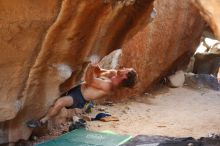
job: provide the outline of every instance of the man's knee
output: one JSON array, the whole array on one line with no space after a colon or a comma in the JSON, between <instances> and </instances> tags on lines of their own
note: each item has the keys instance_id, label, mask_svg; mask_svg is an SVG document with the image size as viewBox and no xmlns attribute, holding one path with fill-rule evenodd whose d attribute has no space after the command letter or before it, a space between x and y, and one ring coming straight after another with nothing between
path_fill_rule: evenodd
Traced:
<instances>
[{"instance_id":1,"label":"man's knee","mask_svg":"<svg viewBox=\"0 0 220 146\"><path fill-rule=\"evenodd\" d=\"M54 107L61 108L65 106L65 101L60 98L61 99L58 99L55 103Z\"/></svg>"},{"instance_id":2,"label":"man's knee","mask_svg":"<svg viewBox=\"0 0 220 146\"><path fill-rule=\"evenodd\" d=\"M54 106L59 108L66 107L72 105L73 101L71 97L66 96L66 97L59 98L56 102Z\"/></svg>"}]
</instances>

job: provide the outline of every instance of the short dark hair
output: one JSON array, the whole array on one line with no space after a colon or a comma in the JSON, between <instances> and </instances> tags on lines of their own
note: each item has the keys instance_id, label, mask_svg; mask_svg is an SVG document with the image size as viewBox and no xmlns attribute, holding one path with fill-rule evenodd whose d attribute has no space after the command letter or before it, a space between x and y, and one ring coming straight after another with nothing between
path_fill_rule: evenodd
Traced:
<instances>
[{"instance_id":1,"label":"short dark hair","mask_svg":"<svg viewBox=\"0 0 220 146\"><path fill-rule=\"evenodd\" d=\"M133 70L129 71L127 74L127 78L123 80L122 79L121 86L131 88L136 84L137 78L137 73Z\"/></svg>"}]
</instances>

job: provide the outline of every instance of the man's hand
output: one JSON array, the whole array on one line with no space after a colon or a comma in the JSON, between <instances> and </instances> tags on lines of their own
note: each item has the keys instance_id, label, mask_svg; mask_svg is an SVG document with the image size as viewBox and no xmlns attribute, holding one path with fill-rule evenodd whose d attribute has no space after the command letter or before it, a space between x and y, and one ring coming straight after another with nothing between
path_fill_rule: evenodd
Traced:
<instances>
[{"instance_id":1,"label":"man's hand","mask_svg":"<svg viewBox=\"0 0 220 146\"><path fill-rule=\"evenodd\" d=\"M90 84L93 80L95 78L100 76L101 72L101 70L99 66L98 65L90 64L92 63L88 64L88 66L85 73L85 80L87 84Z\"/></svg>"},{"instance_id":2,"label":"man's hand","mask_svg":"<svg viewBox=\"0 0 220 146\"><path fill-rule=\"evenodd\" d=\"M100 59L100 57L96 55L91 55L93 56L90 56L89 60L90 60L92 65L97 65L99 63Z\"/></svg>"},{"instance_id":3,"label":"man's hand","mask_svg":"<svg viewBox=\"0 0 220 146\"><path fill-rule=\"evenodd\" d=\"M100 75L101 71L101 69L98 64L100 60L100 57L96 55L92 55L92 57L91 55L89 59L91 62L91 67L95 76L98 77Z\"/></svg>"}]
</instances>

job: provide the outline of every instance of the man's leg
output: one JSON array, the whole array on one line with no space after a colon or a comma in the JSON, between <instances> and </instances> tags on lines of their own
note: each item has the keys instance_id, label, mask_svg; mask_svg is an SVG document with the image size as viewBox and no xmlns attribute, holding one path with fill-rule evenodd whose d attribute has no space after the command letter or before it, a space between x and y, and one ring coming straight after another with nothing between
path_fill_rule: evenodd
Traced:
<instances>
[{"instance_id":1,"label":"man's leg","mask_svg":"<svg viewBox=\"0 0 220 146\"><path fill-rule=\"evenodd\" d=\"M65 96L60 98L59 98L49 110L46 116L43 117L40 121L40 122L44 124L45 123L51 118L55 116L60 112L63 107L68 107L72 105L73 105L74 102L72 97L70 96Z\"/></svg>"}]
</instances>

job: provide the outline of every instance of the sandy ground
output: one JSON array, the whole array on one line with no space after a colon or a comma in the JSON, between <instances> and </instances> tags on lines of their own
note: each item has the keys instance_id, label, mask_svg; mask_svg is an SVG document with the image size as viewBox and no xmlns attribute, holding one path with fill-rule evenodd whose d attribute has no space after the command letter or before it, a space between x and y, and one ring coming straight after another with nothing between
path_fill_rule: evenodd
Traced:
<instances>
[{"instance_id":1,"label":"sandy ground","mask_svg":"<svg viewBox=\"0 0 220 146\"><path fill-rule=\"evenodd\" d=\"M126 134L134 136L139 135L160 135L180 137L191 136L196 138L204 136L208 136L208 134L213 133L220 134L220 92L207 89L193 90L186 87L181 88L175 88L161 89L153 94L147 94L141 97L134 99L121 103L113 104L113 106L97 106L90 115L94 116L101 111L98 111L101 109L110 114L119 118L119 121L111 122L92 121L87 123L89 130L98 131L110 130L119 134Z\"/></svg>"},{"instance_id":2,"label":"sandy ground","mask_svg":"<svg viewBox=\"0 0 220 146\"><path fill-rule=\"evenodd\" d=\"M126 102L117 103L112 105L97 105L93 110L88 116L93 117L98 113L102 112L106 112L110 114L119 118L119 121L104 122L100 121L87 121L87 129L94 131L102 131L109 130L119 134L124 134L133 136L140 135L156 135L176 137L191 137L198 138L208 136L211 134L220 134L220 92L208 89L201 88L196 90L186 86L181 88L171 88L165 87L158 90L150 94L146 93L145 95L127 100ZM44 136L40 137L33 141L29 141L29 145L40 143L46 140L53 139L58 136L68 131L68 126L71 124L69 123L60 124L61 128L54 129L48 134Z\"/></svg>"}]
</instances>

